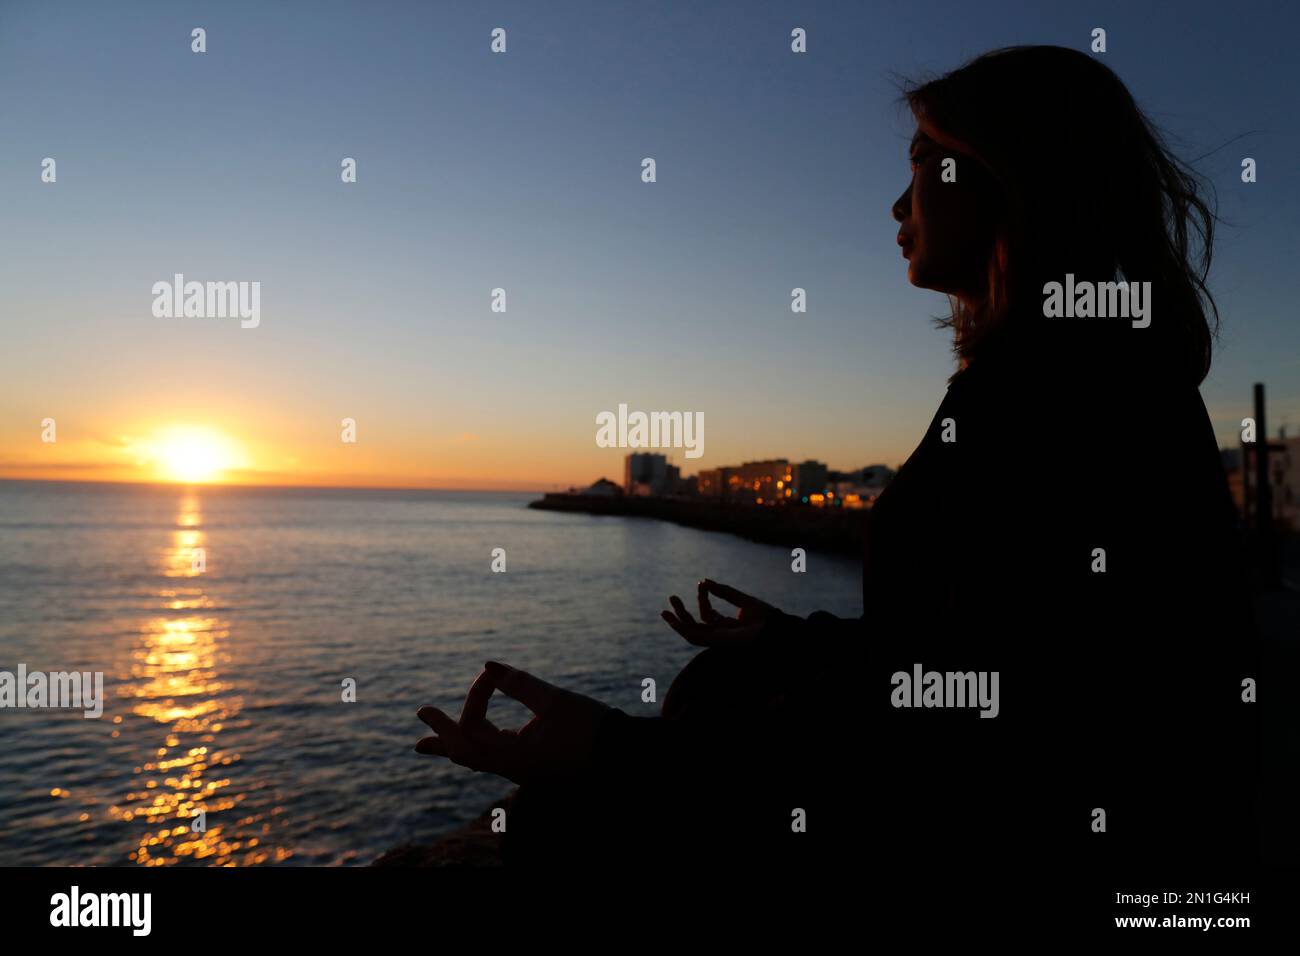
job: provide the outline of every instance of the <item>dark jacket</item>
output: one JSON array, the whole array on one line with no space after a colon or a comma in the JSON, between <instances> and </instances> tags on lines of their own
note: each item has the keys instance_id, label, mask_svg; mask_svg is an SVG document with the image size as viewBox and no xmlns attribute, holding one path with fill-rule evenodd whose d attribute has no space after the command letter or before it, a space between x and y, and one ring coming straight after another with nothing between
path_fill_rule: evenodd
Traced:
<instances>
[{"instance_id":1,"label":"dark jacket","mask_svg":"<svg viewBox=\"0 0 1300 956\"><path fill-rule=\"evenodd\" d=\"M1195 385L1163 371L1119 333L1080 338L1056 327L1005 341L956 375L918 446L872 509L864 559L863 617L846 621L819 611L806 619L781 614L748 649L716 653L756 679L754 711L703 721L609 715L597 739L597 773L616 812L598 843L611 854L639 846L686 859L758 859L841 856L902 868L1007 866L1167 868L1181 860L1212 866L1255 858L1254 805L1259 735L1256 705L1243 701L1243 681L1257 676L1256 639L1235 545L1235 512L1206 410ZM998 674L997 717L980 717L980 707L900 707L897 674ZM941 688L949 703L970 684L960 676ZM807 832L791 826L802 809Z\"/></svg>"}]
</instances>

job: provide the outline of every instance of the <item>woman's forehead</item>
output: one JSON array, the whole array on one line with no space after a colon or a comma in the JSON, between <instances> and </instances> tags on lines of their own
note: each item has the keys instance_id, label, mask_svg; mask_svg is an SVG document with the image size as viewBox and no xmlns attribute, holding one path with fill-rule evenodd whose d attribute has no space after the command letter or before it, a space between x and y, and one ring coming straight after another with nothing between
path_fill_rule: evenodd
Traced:
<instances>
[{"instance_id":1,"label":"woman's forehead","mask_svg":"<svg viewBox=\"0 0 1300 956\"><path fill-rule=\"evenodd\" d=\"M971 153L970 147L962 141L944 132L924 117L918 117L917 121L918 125L912 139L913 146L931 142L950 150L967 154Z\"/></svg>"},{"instance_id":2,"label":"woman's forehead","mask_svg":"<svg viewBox=\"0 0 1300 956\"><path fill-rule=\"evenodd\" d=\"M917 117L917 128L913 136L910 149L929 144L935 144L944 149L972 159L978 164L987 168L987 164L983 157L968 143L943 131L922 115Z\"/></svg>"}]
</instances>

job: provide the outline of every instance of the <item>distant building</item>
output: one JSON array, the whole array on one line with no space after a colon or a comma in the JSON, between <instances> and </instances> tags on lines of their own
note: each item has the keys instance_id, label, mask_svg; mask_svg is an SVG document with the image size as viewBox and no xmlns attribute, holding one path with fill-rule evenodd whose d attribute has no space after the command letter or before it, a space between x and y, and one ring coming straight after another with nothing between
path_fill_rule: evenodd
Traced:
<instances>
[{"instance_id":1,"label":"distant building","mask_svg":"<svg viewBox=\"0 0 1300 956\"><path fill-rule=\"evenodd\" d=\"M896 471L883 464L868 466L862 470L862 482L864 486L877 488L882 490L896 476Z\"/></svg>"},{"instance_id":2,"label":"distant building","mask_svg":"<svg viewBox=\"0 0 1300 956\"><path fill-rule=\"evenodd\" d=\"M830 503L852 509L871 508L874 504L875 500L897 473L885 465L876 464L857 470L845 472L830 472L828 478L827 498L822 504Z\"/></svg>"},{"instance_id":3,"label":"distant building","mask_svg":"<svg viewBox=\"0 0 1300 956\"><path fill-rule=\"evenodd\" d=\"M632 453L625 456L624 492L629 495L662 495L670 493L673 489L666 455L653 453ZM679 470L674 467L673 472L679 474Z\"/></svg>"},{"instance_id":4,"label":"distant building","mask_svg":"<svg viewBox=\"0 0 1300 956\"><path fill-rule=\"evenodd\" d=\"M1293 531L1300 531L1300 437L1269 439L1269 469L1273 518L1280 526ZM1240 448L1221 451L1230 490L1239 513L1247 520L1254 514L1256 454L1257 444L1243 444Z\"/></svg>"},{"instance_id":5,"label":"distant building","mask_svg":"<svg viewBox=\"0 0 1300 956\"><path fill-rule=\"evenodd\" d=\"M602 477L587 488L579 492L580 494L598 496L620 496L624 494L623 488L616 483Z\"/></svg>"},{"instance_id":6,"label":"distant building","mask_svg":"<svg viewBox=\"0 0 1300 956\"><path fill-rule=\"evenodd\" d=\"M718 498L727 498L731 483L731 479L738 471L733 467L723 467L718 469L703 470L697 474L697 492L701 497Z\"/></svg>"},{"instance_id":7,"label":"distant building","mask_svg":"<svg viewBox=\"0 0 1300 956\"><path fill-rule=\"evenodd\" d=\"M893 475L893 471L882 465L846 473L833 471L822 461L808 460L795 464L786 459L769 459L702 471L698 475L698 494L703 497L724 499L741 503L772 504L779 502L819 506L837 506L843 499L849 507L863 507L869 504Z\"/></svg>"},{"instance_id":8,"label":"distant building","mask_svg":"<svg viewBox=\"0 0 1300 956\"><path fill-rule=\"evenodd\" d=\"M763 504L774 504L777 499L786 497L785 492L792 481L791 465L785 458L742 463L729 477L727 498L741 502Z\"/></svg>"},{"instance_id":9,"label":"distant building","mask_svg":"<svg viewBox=\"0 0 1300 956\"><path fill-rule=\"evenodd\" d=\"M789 493L791 489L787 486L786 490L786 497L803 499L814 494L823 493L828 490L828 480L829 470L826 464L812 460L808 460L796 465L792 470L792 481L789 480L791 476L787 476L787 484L793 484L793 494Z\"/></svg>"},{"instance_id":10,"label":"distant building","mask_svg":"<svg viewBox=\"0 0 1300 956\"><path fill-rule=\"evenodd\" d=\"M868 508L896 473L882 464L850 472L831 471L825 463L811 459L793 465L786 459L770 459L700 471L697 477L697 494L702 497L765 505L780 502L822 507Z\"/></svg>"},{"instance_id":11,"label":"distant building","mask_svg":"<svg viewBox=\"0 0 1300 956\"><path fill-rule=\"evenodd\" d=\"M816 482L818 474L815 462L807 462L804 466L794 466L785 458L746 462L741 465L701 471L697 477L698 494L703 497L718 498L741 503L774 504L778 501L795 498L798 487L797 471L802 467L807 481Z\"/></svg>"}]
</instances>

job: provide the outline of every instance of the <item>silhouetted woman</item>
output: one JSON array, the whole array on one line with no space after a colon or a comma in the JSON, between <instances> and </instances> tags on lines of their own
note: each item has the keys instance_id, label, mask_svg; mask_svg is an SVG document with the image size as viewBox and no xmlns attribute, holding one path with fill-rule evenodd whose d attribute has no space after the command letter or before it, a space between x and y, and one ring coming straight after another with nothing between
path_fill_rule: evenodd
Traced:
<instances>
[{"instance_id":1,"label":"silhouetted woman","mask_svg":"<svg viewBox=\"0 0 1300 956\"><path fill-rule=\"evenodd\" d=\"M1205 286L1214 219L1191 172L1171 155L1118 78L1095 58L1055 46L994 51L905 95L918 126L911 144L911 183L892 208L911 283L948 294L958 367L922 440L870 512L861 619L796 618L719 583L700 582L697 617L675 596L664 619L689 641L706 647L675 680L659 717L633 717L500 664L490 664L472 686L459 722L431 707L420 715L436 732L416 748L520 782L506 842L509 859L557 864L599 858L637 864L845 858L886 874L904 871L989 878L1010 865L1024 878L1111 862L1126 876L1180 861L1230 867L1254 858L1253 808L1258 728L1242 683L1257 676L1250 609L1235 562L1234 513L1211 425L1197 388L1210 365L1214 306ZM494 688L526 704L538 716L519 732L497 731L484 718ZM742 609L735 619L713 610L710 593Z\"/></svg>"}]
</instances>

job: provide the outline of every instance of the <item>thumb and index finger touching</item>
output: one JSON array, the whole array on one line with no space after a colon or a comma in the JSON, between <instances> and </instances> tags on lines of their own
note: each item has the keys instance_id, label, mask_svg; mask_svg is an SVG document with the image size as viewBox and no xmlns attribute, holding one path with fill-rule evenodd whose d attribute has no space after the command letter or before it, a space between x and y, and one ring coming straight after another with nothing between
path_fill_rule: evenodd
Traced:
<instances>
[{"instance_id":1,"label":"thumb and index finger touching","mask_svg":"<svg viewBox=\"0 0 1300 956\"><path fill-rule=\"evenodd\" d=\"M498 689L513 699L523 704L537 716L543 716L553 704L557 691L555 687L529 673L489 660L484 669L473 682L466 696L459 722L436 707L426 706L419 709L418 716L442 737L457 743L470 730L490 723L487 719L487 710L493 693Z\"/></svg>"},{"instance_id":2,"label":"thumb and index finger touching","mask_svg":"<svg viewBox=\"0 0 1300 956\"><path fill-rule=\"evenodd\" d=\"M740 609L758 611L770 610L771 606L761 600L722 583L705 578L700 584L700 595L712 594Z\"/></svg>"},{"instance_id":3,"label":"thumb and index finger touching","mask_svg":"<svg viewBox=\"0 0 1300 956\"><path fill-rule=\"evenodd\" d=\"M485 665L485 670L475 682L475 687L487 676L490 683L483 699L483 707L485 712L487 699L491 696L491 688L494 687L525 706L537 716L543 716L552 707L558 691L554 686L527 672L493 661L487 661ZM465 704L469 707L469 698Z\"/></svg>"},{"instance_id":4,"label":"thumb and index finger touching","mask_svg":"<svg viewBox=\"0 0 1300 956\"><path fill-rule=\"evenodd\" d=\"M540 717L552 707L557 689L531 674L490 660L468 690L459 722L436 707L424 706L417 711L418 717L435 731L436 736L423 738L415 745L418 752L450 757L478 769L491 769L495 772L509 754L506 741L487 718L487 710L493 693L498 689Z\"/></svg>"}]
</instances>

